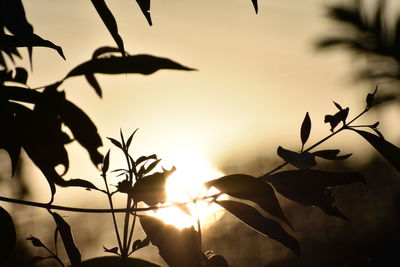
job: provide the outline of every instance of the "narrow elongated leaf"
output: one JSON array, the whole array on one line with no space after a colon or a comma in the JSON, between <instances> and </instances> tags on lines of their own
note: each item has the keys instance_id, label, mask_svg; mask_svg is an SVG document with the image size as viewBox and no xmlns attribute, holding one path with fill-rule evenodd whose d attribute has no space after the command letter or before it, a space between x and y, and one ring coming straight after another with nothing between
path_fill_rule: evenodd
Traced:
<instances>
[{"instance_id":1,"label":"narrow elongated leaf","mask_svg":"<svg viewBox=\"0 0 400 267\"><path fill-rule=\"evenodd\" d=\"M2 264L6 261L13 251L16 244L16 233L15 228L12 217L10 215L4 208L0 207L0 237L1 235L0 242L0 264Z\"/></svg>"},{"instance_id":2,"label":"narrow elongated leaf","mask_svg":"<svg viewBox=\"0 0 400 267\"><path fill-rule=\"evenodd\" d=\"M328 214L338 216L341 218L345 218L334 205L334 197L327 188L340 186L358 182L366 183L365 179L360 173L350 172L331 172L316 170L293 170L289 171L285 171L266 176L259 177L265 181L271 183L278 192L287 198L304 205L318 206L321 209Z\"/></svg>"},{"instance_id":3,"label":"narrow elongated leaf","mask_svg":"<svg viewBox=\"0 0 400 267\"><path fill-rule=\"evenodd\" d=\"M97 80L94 75L89 73L90 74L86 74L85 77L88 82L92 87L95 91L97 95L101 98L102 98L102 91L100 86Z\"/></svg>"},{"instance_id":4,"label":"narrow elongated leaf","mask_svg":"<svg viewBox=\"0 0 400 267\"><path fill-rule=\"evenodd\" d=\"M120 52L120 50L118 48L106 46L102 46L104 47L100 47L95 50L92 55L92 59L95 59L105 54L110 53Z\"/></svg>"},{"instance_id":5,"label":"narrow elongated leaf","mask_svg":"<svg viewBox=\"0 0 400 267\"><path fill-rule=\"evenodd\" d=\"M70 129L75 139L86 149L89 154L91 160L96 166L102 163L103 159L102 154L97 150L102 144L101 138L94 123L92 121L83 110L68 100L61 101L60 113L61 119L66 126Z\"/></svg>"},{"instance_id":6,"label":"narrow elongated leaf","mask_svg":"<svg viewBox=\"0 0 400 267\"><path fill-rule=\"evenodd\" d=\"M387 141L383 138L370 133L365 131L352 129L355 131L368 141L391 165L399 171L400 171L400 148Z\"/></svg>"},{"instance_id":7,"label":"narrow elongated leaf","mask_svg":"<svg viewBox=\"0 0 400 267\"><path fill-rule=\"evenodd\" d=\"M88 189L99 190L97 191L101 190L99 189L92 183L86 180L80 179L69 179L71 180L66 180L63 186L70 187L82 187Z\"/></svg>"},{"instance_id":8,"label":"narrow elongated leaf","mask_svg":"<svg viewBox=\"0 0 400 267\"><path fill-rule=\"evenodd\" d=\"M284 147L279 146L277 150L277 154L284 160L294 166L300 169L308 169L315 166L316 164L314 156L310 153L306 152L299 153L282 148Z\"/></svg>"},{"instance_id":9,"label":"narrow elongated leaf","mask_svg":"<svg viewBox=\"0 0 400 267\"><path fill-rule=\"evenodd\" d=\"M146 161L151 159L156 160L157 160L157 158L156 154L153 154L149 156L143 156L139 157L136 161L137 166L138 165Z\"/></svg>"},{"instance_id":10,"label":"narrow elongated leaf","mask_svg":"<svg viewBox=\"0 0 400 267\"><path fill-rule=\"evenodd\" d=\"M311 129L311 120L308 112L307 112L303 121L301 128L301 134L302 147L306 143L309 137Z\"/></svg>"},{"instance_id":11,"label":"narrow elongated leaf","mask_svg":"<svg viewBox=\"0 0 400 267\"><path fill-rule=\"evenodd\" d=\"M142 12L150 26L152 26L152 21L150 13L150 0L136 0Z\"/></svg>"},{"instance_id":12,"label":"narrow elongated leaf","mask_svg":"<svg viewBox=\"0 0 400 267\"><path fill-rule=\"evenodd\" d=\"M91 0L91 1L102 20L105 25L112 36L118 47L122 55L124 56L125 54L124 46L123 41L118 32L118 29L116 21L113 15L107 6L104 0Z\"/></svg>"},{"instance_id":13,"label":"narrow elongated leaf","mask_svg":"<svg viewBox=\"0 0 400 267\"><path fill-rule=\"evenodd\" d=\"M104 158L103 162L102 171L103 174L107 173L107 172L109 168L109 162L110 154L110 150L107 151L109 152L107 152L105 157Z\"/></svg>"},{"instance_id":14,"label":"narrow elongated leaf","mask_svg":"<svg viewBox=\"0 0 400 267\"><path fill-rule=\"evenodd\" d=\"M300 255L300 246L297 240L286 232L280 224L270 219L265 217L255 209L250 206L240 202L228 200L224 200L215 202L231 213L248 226L262 234L267 236L279 242L290 249L299 257Z\"/></svg>"},{"instance_id":15,"label":"narrow elongated leaf","mask_svg":"<svg viewBox=\"0 0 400 267\"><path fill-rule=\"evenodd\" d=\"M61 47L56 45L50 41L46 40L35 34L34 34L27 36L15 36L4 34L0 34L0 49L9 49L17 47L44 47L51 48L57 51L60 56L64 59L65 59L65 57L63 51Z\"/></svg>"},{"instance_id":16,"label":"narrow elongated leaf","mask_svg":"<svg viewBox=\"0 0 400 267\"><path fill-rule=\"evenodd\" d=\"M258 0L252 0L252 1L256 14L258 13Z\"/></svg>"},{"instance_id":17,"label":"narrow elongated leaf","mask_svg":"<svg viewBox=\"0 0 400 267\"><path fill-rule=\"evenodd\" d=\"M324 150L316 151L312 153L315 157L316 156L329 160L343 160L348 158L353 154L347 154L339 156L338 155L340 152L340 150L334 149L332 150Z\"/></svg>"},{"instance_id":18,"label":"narrow elongated leaf","mask_svg":"<svg viewBox=\"0 0 400 267\"><path fill-rule=\"evenodd\" d=\"M126 146L128 150L130 146L133 138L135 134L138 130L137 128L129 137L127 140L126 145Z\"/></svg>"},{"instance_id":19,"label":"narrow elongated leaf","mask_svg":"<svg viewBox=\"0 0 400 267\"><path fill-rule=\"evenodd\" d=\"M272 215L282 220L290 225L289 221L284 214L276 197L274 190L270 184L263 181L252 176L243 174L234 174L215 179L204 184L209 187L213 186L222 192L234 197L249 200L255 203L267 212Z\"/></svg>"},{"instance_id":20,"label":"narrow elongated leaf","mask_svg":"<svg viewBox=\"0 0 400 267\"><path fill-rule=\"evenodd\" d=\"M69 259L73 267L74 266L80 266L81 260L81 255L79 251L74 242L70 226L69 225L60 215L54 212L51 212L56 224L62 240Z\"/></svg>"},{"instance_id":21,"label":"narrow elongated leaf","mask_svg":"<svg viewBox=\"0 0 400 267\"><path fill-rule=\"evenodd\" d=\"M204 258L201 249L200 241L198 233L194 229L193 227L181 230L171 225L166 224L161 220L155 217L143 215L140 215L139 217L142 228L153 245L157 246L161 256L169 266L180 267L199 267L203 266Z\"/></svg>"},{"instance_id":22,"label":"narrow elongated leaf","mask_svg":"<svg viewBox=\"0 0 400 267\"><path fill-rule=\"evenodd\" d=\"M5 26L12 34L17 35L29 35L33 34L33 28L31 24L27 20L25 14L24 8L21 0L2 0L1 3L0 16L2 19L2 27Z\"/></svg>"},{"instance_id":23,"label":"narrow elongated leaf","mask_svg":"<svg viewBox=\"0 0 400 267\"><path fill-rule=\"evenodd\" d=\"M106 138L108 139L117 147L121 149L123 149L123 147L121 143L117 140L113 138L109 137Z\"/></svg>"},{"instance_id":24,"label":"narrow elongated leaf","mask_svg":"<svg viewBox=\"0 0 400 267\"><path fill-rule=\"evenodd\" d=\"M70 77L91 74L95 73L114 74L137 73L146 75L151 74L161 69L166 69L185 70L189 71L194 69L186 67L167 58L163 58L150 55L141 54L139 55L131 55L124 57L119 57L99 58L90 60L83 63L79 65L69 72L65 79Z\"/></svg>"}]
</instances>

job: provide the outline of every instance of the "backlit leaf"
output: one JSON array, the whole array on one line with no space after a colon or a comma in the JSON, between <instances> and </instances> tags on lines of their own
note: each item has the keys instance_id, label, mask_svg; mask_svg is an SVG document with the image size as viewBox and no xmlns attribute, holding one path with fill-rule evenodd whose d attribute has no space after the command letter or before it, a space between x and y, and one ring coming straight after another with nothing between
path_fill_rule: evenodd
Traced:
<instances>
[{"instance_id":1,"label":"backlit leaf","mask_svg":"<svg viewBox=\"0 0 400 267\"><path fill-rule=\"evenodd\" d=\"M311 153L307 152L303 152L299 153L282 148L284 147L279 146L277 150L277 154L284 160L294 166L300 169L308 169L315 166L316 164L314 156Z\"/></svg>"},{"instance_id":2,"label":"backlit leaf","mask_svg":"<svg viewBox=\"0 0 400 267\"><path fill-rule=\"evenodd\" d=\"M113 15L107 6L104 0L91 0L91 1L102 20L105 25L112 36L118 47L122 55L124 56L125 54L124 46L123 41L121 37L118 32L118 29L116 21Z\"/></svg>"},{"instance_id":3,"label":"backlit leaf","mask_svg":"<svg viewBox=\"0 0 400 267\"><path fill-rule=\"evenodd\" d=\"M301 139L303 147L304 145L307 141L309 137L311 129L311 120L309 116L309 113L307 112L303 121L301 128Z\"/></svg>"},{"instance_id":4,"label":"backlit leaf","mask_svg":"<svg viewBox=\"0 0 400 267\"><path fill-rule=\"evenodd\" d=\"M150 0L136 0L143 14L148 22L148 23L151 27L152 23L150 12Z\"/></svg>"},{"instance_id":5,"label":"backlit leaf","mask_svg":"<svg viewBox=\"0 0 400 267\"><path fill-rule=\"evenodd\" d=\"M54 212L50 212L53 217L55 221L66 251L69 259L73 267L74 266L80 266L81 260L81 255L79 251L74 242L70 226L69 225L60 215Z\"/></svg>"},{"instance_id":6,"label":"backlit leaf","mask_svg":"<svg viewBox=\"0 0 400 267\"><path fill-rule=\"evenodd\" d=\"M334 208L334 197L328 189L328 188L351 184L357 182L367 183L361 173L351 172L332 172L316 170L291 170L260 177L264 181L271 183L278 192L287 198L304 205L317 206L330 215L339 214L339 212L335 206ZM339 217L344 218L341 214Z\"/></svg>"},{"instance_id":7,"label":"backlit leaf","mask_svg":"<svg viewBox=\"0 0 400 267\"><path fill-rule=\"evenodd\" d=\"M98 58L99 57L105 54L110 53L120 52L120 50L118 48L106 46L102 46L104 47L100 47L94 51L92 55L92 59Z\"/></svg>"},{"instance_id":8,"label":"backlit leaf","mask_svg":"<svg viewBox=\"0 0 400 267\"><path fill-rule=\"evenodd\" d=\"M1 23L13 34L16 35L29 35L33 34L33 28L31 24L27 20L25 14L24 8L21 0L2 0L1 3L0 16L2 19Z\"/></svg>"},{"instance_id":9,"label":"backlit leaf","mask_svg":"<svg viewBox=\"0 0 400 267\"><path fill-rule=\"evenodd\" d=\"M113 254L117 254L118 256L118 247L110 248L112 249L107 249L107 248L103 246L104 252L112 253Z\"/></svg>"},{"instance_id":10,"label":"backlit leaf","mask_svg":"<svg viewBox=\"0 0 400 267\"><path fill-rule=\"evenodd\" d=\"M352 129L355 131L367 140L385 159L395 168L399 171L400 171L400 148L387 141L381 137L362 130L358 130Z\"/></svg>"},{"instance_id":11,"label":"backlit leaf","mask_svg":"<svg viewBox=\"0 0 400 267\"><path fill-rule=\"evenodd\" d=\"M117 147L121 149L123 149L123 147L121 143L117 140L113 138L109 137L106 138L108 139Z\"/></svg>"},{"instance_id":12,"label":"backlit leaf","mask_svg":"<svg viewBox=\"0 0 400 267\"><path fill-rule=\"evenodd\" d=\"M201 250L200 239L198 234L193 227L181 230L171 225L166 224L161 220L155 217L144 215L139 215L141 226L153 245L157 246L161 257L164 259L168 266L181 267L199 267L203 266L204 258Z\"/></svg>"},{"instance_id":13,"label":"backlit leaf","mask_svg":"<svg viewBox=\"0 0 400 267\"><path fill-rule=\"evenodd\" d=\"M1 235L0 242L0 265L4 263L6 261L13 251L16 244L16 233L12 217L10 215L4 208L0 207L0 237Z\"/></svg>"},{"instance_id":14,"label":"backlit leaf","mask_svg":"<svg viewBox=\"0 0 400 267\"><path fill-rule=\"evenodd\" d=\"M16 36L4 34L0 34L0 49L9 49L15 47L44 47L51 48L57 51L60 56L64 59L65 59L62 48L61 47L56 45L50 41L46 40L35 34L34 34L27 36Z\"/></svg>"},{"instance_id":15,"label":"backlit leaf","mask_svg":"<svg viewBox=\"0 0 400 267\"><path fill-rule=\"evenodd\" d=\"M272 215L282 220L290 225L289 221L284 214L276 197L275 192L271 185L261 180L249 175L241 174L233 174L209 181L204 184L208 187L213 186L222 192L229 195L237 198L249 200L257 204L267 212Z\"/></svg>"},{"instance_id":16,"label":"backlit leaf","mask_svg":"<svg viewBox=\"0 0 400 267\"><path fill-rule=\"evenodd\" d=\"M108 150L108 151L105 157L104 157L102 169L102 173L105 174L106 174L109 168L110 151L111 150Z\"/></svg>"},{"instance_id":17,"label":"backlit leaf","mask_svg":"<svg viewBox=\"0 0 400 267\"><path fill-rule=\"evenodd\" d=\"M138 129L136 129L129 137L129 138L127 139L126 146L128 150L130 146L133 138Z\"/></svg>"},{"instance_id":18,"label":"backlit leaf","mask_svg":"<svg viewBox=\"0 0 400 267\"><path fill-rule=\"evenodd\" d=\"M156 154L153 154L149 156L143 156L139 157L136 161L137 166L138 165L146 161L151 159L156 160L157 160L157 158Z\"/></svg>"},{"instance_id":19,"label":"backlit leaf","mask_svg":"<svg viewBox=\"0 0 400 267\"><path fill-rule=\"evenodd\" d=\"M37 238L32 236L28 238L25 239L31 241L32 245L35 247L45 247L44 244Z\"/></svg>"},{"instance_id":20,"label":"backlit leaf","mask_svg":"<svg viewBox=\"0 0 400 267\"><path fill-rule=\"evenodd\" d=\"M176 170L174 166L170 171L164 170L164 172L157 172L137 180L133 187L132 194L132 198L137 202L143 201L150 206L156 205L158 203L164 203L166 200L165 186L167 178Z\"/></svg>"},{"instance_id":21,"label":"backlit leaf","mask_svg":"<svg viewBox=\"0 0 400 267\"><path fill-rule=\"evenodd\" d=\"M258 13L258 0L252 0L253 5L256 13Z\"/></svg>"},{"instance_id":22,"label":"backlit leaf","mask_svg":"<svg viewBox=\"0 0 400 267\"><path fill-rule=\"evenodd\" d=\"M267 236L279 242L290 249L298 256L300 256L300 247L298 241L293 237L286 232L280 224L270 219L265 217L254 208L246 204L235 201L227 200L215 202L231 213L248 226L262 234Z\"/></svg>"},{"instance_id":23,"label":"backlit leaf","mask_svg":"<svg viewBox=\"0 0 400 267\"><path fill-rule=\"evenodd\" d=\"M338 157L338 153L340 153L340 150L334 149L332 150L324 150L316 151L312 153L315 157L316 156L329 160L343 160L348 158L353 154L347 154L339 156Z\"/></svg>"},{"instance_id":24,"label":"backlit leaf","mask_svg":"<svg viewBox=\"0 0 400 267\"><path fill-rule=\"evenodd\" d=\"M150 55L143 54L139 55L131 55L123 57L119 57L99 58L90 60L83 63L79 65L69 72L65 79L70 77L91 74L95 73L114 74L136 73L148 75L153 73L161 69L188 70L186 71L194 70L194 69L186 67L167 58L156 57Z\"/></svg>"},{"instance_id":25,"label":"backlit leaf","mask_svg":"<svg viewBox=\"0 0 400 267\"><path fill-rule=\"evenodd\" d=\"M94 75L89 73L90 74L86 74L85 77L88 82L92 87L95 91L97 95L101 98L102 96L102 91L100 86L97 80Z\"/></svg>"}]
</instances>

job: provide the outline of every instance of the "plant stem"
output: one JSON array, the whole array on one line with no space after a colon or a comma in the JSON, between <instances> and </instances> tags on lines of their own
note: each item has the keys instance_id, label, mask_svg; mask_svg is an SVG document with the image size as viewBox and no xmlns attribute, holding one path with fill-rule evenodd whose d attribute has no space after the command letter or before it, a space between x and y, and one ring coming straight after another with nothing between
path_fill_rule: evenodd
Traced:
<instances>
[{"instance_id":1,"label":"plant stem","mask_svg":"<svg viewBox=\"0 0 400 267\"><path fill-rule=\"evenodd\" d=\"M349 129L349 125L352 123L367 112L370 109L368 108L365 109L359 114L347 123L345 124L340 128L334 132L315 143L305 150L303 151L303 146L302 148L302 152L307 152L311 151L313 149L326 141L340 132L346 129ZM287 165L289 164L286 160L285 162L279 165L270 171L263 175L261 177L269 175L281 169Z\"/></svg>"},{"instance_id":2,"label":"plant stem","mask_svg":"<svg viewBox=\"0 0 400 267\"><path fill-rule=\"evenodd\" d=\"M112 199L112 197L110 193L105 173L103 173L103 177L107 192L107 196L108 198L112 216L114 227L115 232L120 250L122 253L122 245L117 223L115 214Z\"/></svg>"},{"instance_id":3,"label":"plant stem","mask_svg":"<svg viewBox=\"0 0 400 267\"><path fill-rule=\"evenodd\" d=\"M130 243L131 245L134 230L137 216L137 212L135 210L133 213L133 218L132 225L130 231L128 242L130 248ZM135 209L137 208L137 204L135 201L133 207ZM133 253L133 251L129 253L128 256L132 253Z\"/></svg>"}]
</instances>

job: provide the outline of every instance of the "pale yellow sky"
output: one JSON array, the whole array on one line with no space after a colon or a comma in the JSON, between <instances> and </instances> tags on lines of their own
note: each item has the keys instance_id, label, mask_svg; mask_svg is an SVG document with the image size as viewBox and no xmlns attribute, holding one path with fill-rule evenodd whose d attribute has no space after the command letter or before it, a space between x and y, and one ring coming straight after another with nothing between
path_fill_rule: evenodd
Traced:
<instances>
[{"instance_id":1,"label":"pale yellow sky","mask_svg":"<svg viewBox=\"0 0 400 267\"><path fill-rule=\"evenodd\" d=\"M115 17L127 51L132 54L145 53L169 58L200 71L188 72L163 70L150 76L132 75L120 75L116 76L96 75L103 89L103 99L99 99L83 77L75 77L66 81L62 86L68 97L84 109L95 122L102 136L118 137L120 127L128 133L140 127L135 143L137 155L155 153L167 158L171 151L187 148L202 152L215 166L225 159L240 161L260 156L274 157L278 144L294 150L300 149L299 129L305 113L310 112L313 128L309 143L316 141L328 133L329 127L323 123L323 115L336 112L332 100L350 108L352 117L363 108L366 93L374 87L370 84L352 83L352 70L356 65L350 56L339 51L326 53L315 53L314 42L335 27L324 17L325 12L324 5L337 2L333 0L319 0L297 1L292 0L260 1L259 14L255 15L250 0L226 0L222 1L206 0L186 0L152 1L152 16L154 25L150 28L133 0L107 1ZM29 81L32 87L47 84L60 79L75 66L91 57L91 53L98 47L115 44L89 1L36 0L24 2L28 19L35 27L35 33L62 46L67 59L66 63L53 51L41 48L34 49L34 72ZM369 146L357 137L348 134L327 146L342 148L344 153L365 151ZM72 144L71 177L82 176L82 168L90 163L82 148ZM381 126L389 140L399 135L398 125L387 127L384 122L389 115L384 115ZM399 115L398 108L391 111L391 118ZM371 113L370 118L373 122L377 117ZM111 145L105 140L105 149Z\"/></svg>"}]
</instances>

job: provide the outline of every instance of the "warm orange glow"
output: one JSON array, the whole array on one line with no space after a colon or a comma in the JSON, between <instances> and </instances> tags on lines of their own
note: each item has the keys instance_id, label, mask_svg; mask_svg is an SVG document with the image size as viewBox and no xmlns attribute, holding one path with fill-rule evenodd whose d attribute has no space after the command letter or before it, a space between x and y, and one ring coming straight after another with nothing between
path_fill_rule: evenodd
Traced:
<instances>
[{"instance_id":1,"label":"warm orange glow","mask_svg":"<svg viewBox=\"0 0 400 267\"><path fill-rule=\"evenodd\" d=\"M177 203L189 202L194 199L219 192L213 188L207 191L203 184L206 181L220 177L223 174L215 169L200 151L186 148L174 151L168 155L168 159L162 162L164 167L176 166L176 170L168 179L166 187L169 203ZM194 225L197 225L197 220L200 220L202 227L206 226L218 217L214 214L221 208L217 205L208 203L204 201L198 201L195 203L191 203L186 206L190 209L191 217L178 207L161 209L156 212L150 213L168 223L174 225L180 229Z\"/></svg>"}]
</instances>

